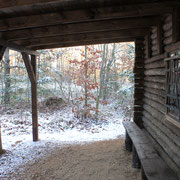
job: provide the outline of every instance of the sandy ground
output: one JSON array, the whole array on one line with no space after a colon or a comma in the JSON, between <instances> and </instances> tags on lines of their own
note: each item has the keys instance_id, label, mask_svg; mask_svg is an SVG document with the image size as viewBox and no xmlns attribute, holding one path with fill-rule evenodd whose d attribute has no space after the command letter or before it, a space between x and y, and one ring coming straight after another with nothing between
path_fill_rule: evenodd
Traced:
<instances>
[{"instance_id":1,"label":"sandy ground","mask_svg":"<svg viewBox=\"0 0 180 180\"><path fill-rule=\"evenodd\" d=\"M34 164L28 165L24 168L23 172L16 172L16 175L10 175L7 179L32 180L140 180L140 174L139 170L133 169L131 166L131 153L127 152L124 147L124 139L118 139L116 140L103 141L79 145L72 145L67 147L61 148L56 147L52 153L47 156L41 159L36 161Z\"/></svg>"}]
</instances>

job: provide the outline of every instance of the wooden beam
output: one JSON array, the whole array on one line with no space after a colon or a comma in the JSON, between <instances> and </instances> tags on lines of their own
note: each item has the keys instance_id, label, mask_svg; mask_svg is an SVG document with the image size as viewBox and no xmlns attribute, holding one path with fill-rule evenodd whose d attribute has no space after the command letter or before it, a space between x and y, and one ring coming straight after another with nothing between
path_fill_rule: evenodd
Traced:
<instances>
[{"instance_id":1,"label":"wooden beam","mask_svg":"<svg viewBox=\"0 0 180 180\"><path fill-rule=\"evenodd\" d=\"M0 39L0 46L7 47L10 49L17 51L23 53L21 52L33 55L40 55L38 52L34 51L22 46L16 44L12 42L10 42Z\"/></svg>"},{"instance_id":2,"label":"wooden beam","mask_svg":"<svg viewBox=\"0 0 180 180\"><path fill-rule=\"evenodd\" d=\"M107 43L128 42L134 41L136 37L132 37L130 38L116 38L102 39L96 40L84 41L80 41L65 43L61 43L61 42L53 44L45 45L37 46L33 46L32 49L37 50L45 49L58 48L71 47L76 46L89 45L102 44Z\"/></svg>"},{"instance_id":3,"label":"wooden beam","mask_svg":"<svg viewBox=\"0 0 180 180\"><path fill-rule=\"evenodd\" d=\"M3 20L0 20L0 31L4 31L11 30L28 28L37 27L60 24L80 22L87 21L99 20L108 19L120 18L131 17L137 17L150 16L159 15L167 13L172 13L173 11L174 3L166 2L161 3L141 4L126 5L111 7L105 7L88 9L68 10L61 10L61 13L57 12L50 13L44 14L38 14L26 16L15 17L5 18L3 16Z\"/></svg>"},{"instance_id":4,"label":"wooden beam","mask_svg":"<svg viewBox=\"0 0 180 180\"><path fill-rule=\"evenodd\" d=\"M96 32L80 34L69 35L49 37L41 38L36 38L32 39L15 41L16 44L21 44L19 45L27 46L32 48L34 46L39 46L52 44L59 43L68 43L82 41L89 41L105 39L112 38L127 38L143 36L147 35L148 29L130 29L128 30L110 31L100 32Z\"/></svg>"},{"instance_id":5,"label":"wooden beam","mask_svg":"<svg viewBox=\"0 0 180 180\"><path fill-rule=\"evenodd\" d=\"M14 9L18 10L20 8L26 8L28 7L34 9L38 9L40 8L49 6L58 8L59 9L72 9L72 6L77 9L84 7L88 8L104 6L109 6L109 5L113 6L129 4L130 5L144 3L150 3L153 1L149 0L136 0L136 2L133 1L135 0L128 0L128 4L126 1L122 0L114 0L116 1L108 0L104 0L88 1L86 2L78 0L70 0L66 1L60 0L30 0L32 1L26 0L20 0L16 1L12 0L5 1L7 0L0 0L0 9ZM167 3L165 2L167 1L163 0L163 3Z\"/></svg>"},{"instance_id":6,"label":"wooden beam","mask_svg":"<svg viewBox=\"0 0 180 180\"><path fill-rule=\"evenodd\" d=\"M33 132L33 141L38 141L38 121L37 106L37 73L36 68L37 70L36 65L36 56L32 55L31 56L31 64L33 71L34 76L35 80L34 78L35 82L33 83L31 83L31 87L32 99L32 116Z\"/></svg>"},{"instance_id":7,"label":"wooden beam","mask_svg":"<svg viewBox=\"0 0 180 180\"><path fill-rule=\"evenodd\" d=\"M6 47L4 46L0 46L0 63L2 59L5 51L6 49Z\"/></svg>"},{"instance_id":8,"label":"wooden beam","mask_svg":"<svg viewBox=\"0 0 180 180\"><path fill-rule=\"evenodd\" d=\"M1 37L8 40L30 39L32 38L54 36L58 35L73 34L79 33L94 32L106 31L119 30L133 28L147 28L151 26L156 26L158 23L159 18L158 17L155 17L151 18L135 18L121 19L107 20L92 22L87 22L70 24L58 25L44 27L38 28L33 28L21 30L14 30L0 33Z\"/></svg>"},{"instance_id":9,"label":"wooden beam","mask_svg":"<svg viewBox=\"0 0 180 180\"><path fill-rule=\"evenodd\" d=\"M29 58L29 55L23 52L22 55L23 60L25 64L26 70L27 68L28 75L32 84L35 84L36 82L36 80L33 68L31 64L31 62Z\"/></svg>"}]
</instances>

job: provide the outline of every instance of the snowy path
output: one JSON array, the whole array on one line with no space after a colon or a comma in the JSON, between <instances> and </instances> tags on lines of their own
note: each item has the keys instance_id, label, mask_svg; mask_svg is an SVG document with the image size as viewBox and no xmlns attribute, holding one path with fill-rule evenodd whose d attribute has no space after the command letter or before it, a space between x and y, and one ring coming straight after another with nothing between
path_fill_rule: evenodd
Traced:
<instances>
[{"instance_id":1,"label":"snowy path","mask_svg":"<svg viewBox=\"0 0 180 180\"><path fill-rule=\"evenodd\" d=\"M106 140L113 139L124 136L124 129L122 123L123 117L119 114L115 113L108 115L110 120L108 123L104 123L94 124L88 125L76 122L76 119L73 119L73 114L69 112L71 110L66 108L62 111L56 111L52 114L47 115L43 113L39 113L39 135L40 141L36 142L32 142L31 127L31 116L26 116L24 120L19 120L19 114L10 114L2 116L0 119L2 123L2 135L3 147L7 152L0 157L0 179L6 179L8 174L15 173L17 168L19 172L21 167L23 171L23 165L31 164L50 153L53 149L57 147L59 148L71 145L72 144L88 143L90 142ZM72 128L67 128L68 124L71 120L70 126L71 124ZM61 121L61 125L59 124Z\"/></svg>"}]
</instances>

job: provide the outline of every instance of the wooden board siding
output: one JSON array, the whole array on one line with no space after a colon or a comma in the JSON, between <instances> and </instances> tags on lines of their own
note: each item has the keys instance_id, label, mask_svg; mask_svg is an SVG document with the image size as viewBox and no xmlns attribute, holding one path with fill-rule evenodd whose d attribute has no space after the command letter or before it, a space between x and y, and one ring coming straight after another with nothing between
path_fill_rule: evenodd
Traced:
<instances>
[{"instance_id":1,"label":"wooden board siding","mask_svg":"<svg viewBox=\"0 0 180 180\"><path fill-rule=\"evenodd\" d=\"M144 51L145 55L144 66L144 87L143 110L143 115L142 119L143 121L143 125L149 137L164 160L168 163L171 168L175 170L180 178L180 129L172 124L166 120L165 94L165 65L164 60L166 56L165 49L174 42L173 39L173 15L165 15L162 21L162 37L158 39L158 27L152 27L150 33L150 42L147 42L147 38L145 39L144 44ZM158 50L158 44L159 40L163 42L161 51ZM148 53L148 48L150 49ZM151 56L147 55L150 54Z\"/></svg>"}]
</instances>

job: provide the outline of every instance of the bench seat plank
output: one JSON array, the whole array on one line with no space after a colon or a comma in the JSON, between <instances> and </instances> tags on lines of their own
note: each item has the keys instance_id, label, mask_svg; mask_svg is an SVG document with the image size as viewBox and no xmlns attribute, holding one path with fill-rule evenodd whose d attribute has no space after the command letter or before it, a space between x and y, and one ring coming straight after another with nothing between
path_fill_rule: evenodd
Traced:
<instances>
[{"instance_id":1,"label":"bench seat plank","mask_svg":"<svg viewBox=\"0 0 180 180\"><path fill-rule=\"evenodd\" d=\"M142 166L146 175L148 180L177 180L177 178L175 174L160 157L157 153L155 149L153 148L152 144L145 134L134 122L126 121L127 122L123 122L123 124L125 128L133 143L134 147L135 147Z\"/></svg>"}]
</instances>

